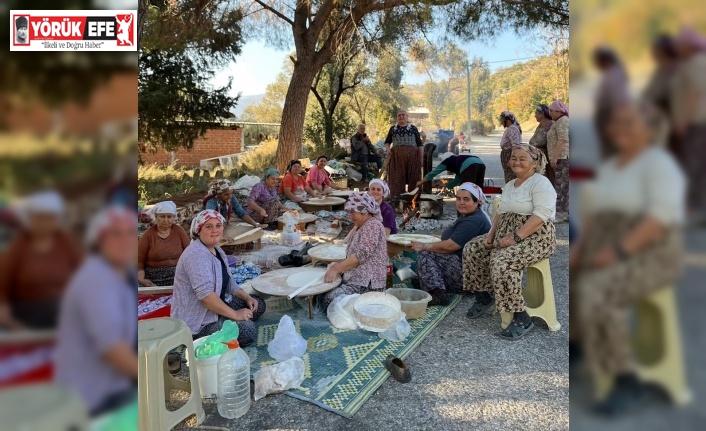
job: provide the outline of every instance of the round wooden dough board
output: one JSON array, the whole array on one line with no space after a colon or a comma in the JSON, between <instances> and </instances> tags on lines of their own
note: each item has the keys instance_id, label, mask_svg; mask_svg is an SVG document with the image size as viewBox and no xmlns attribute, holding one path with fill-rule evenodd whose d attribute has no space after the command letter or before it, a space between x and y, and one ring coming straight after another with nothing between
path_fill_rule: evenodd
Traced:
<instances>
[{"instance_id":1,"label":"round wooden dough board","mask_svg":"<svg viewBox=\"0 0 706 431\"><path fill-rule=\"evenodd\" d=\"M298 214L299 218L299 223L308 223L316 221L318 218L316 215L308 213L303 212L299 212ZM282 215L281 217L278 218L278 221L284 223L284 219Z\"/></svg>"},{"instance_id":2,"label":"round wooden dough board","mask_svg":"<svg viewBox=\"0 0 706 431\"><path fill-rule=\"evenodd\" d=\"M262 229L252 234L234 241L231 239L256 228L251 225L243 223L244 224L239 223L226 226L223 236L223 239L219 242L219 246L224 245L237 245L252 242L262 238L264 236L264 232Z\"/></svg>"},{"instance_id":3,"label":"round wooden dough board","mask_svg":"<svg viewBox=\"0 0 706 431\"><path fill-rule=\"evenodd\" d=\"M318 261L329 262L337 262L345 259L347 247L344 245L322 244L311 248L307 254Z\"/></svg>"},{"instance_id":4,"label":"round wooden dough board","mask_svg":"<svg viewBox=\"0 0 706 431\"><path fill-rule=\"evenodd\" d=\"M310 199L302 203L309 206L332 206L344 204L347 200L339 197L325 197L322 199L318 198L314 198Z\"/></svg>"},{"instance_id":5,"label":"round wooden dough board","mask_svg":"<svg viewBox=\"0 0 706 431\"><path fill-rule=\"evenodd\" d=\"M261 275L252 280L251 287L261 293L276 296L286 296L297 290L299 286L291 287L287 280L291 275L305 272L309 274L306 277L309 281L317 278L326 272L326 268L303 267L305 268L288 268L272 271ZM333 283L328 283L323 282L312 286L297 295L297 297L309 296L327 292L339 286L342 281L341 277L337 276Z\"/></svg>"},{"instance_id":6,"label":"round wooden dough board","mask_svg":"<svg viewBox=\"0 0 706 431\"><path fill-rule=\"evenodd\" d=\"M346 198L346 199L351 196L354 192L355 191L349 190L334 190L331 194L331 196L336 197Z\"/></svg>"},{"instance_id":7,"label":"round wooden dough board","mask_svg":"<svg viewBox=\"0 0 706 431\"><path fill-rule=\"evenodd\" d=\"M442 241L438 238L430 235L416 234L393 234L388 237L388 241L392 243L404 246L409 246L412 242L433 243Z\"/></svg>"}]
</instances>

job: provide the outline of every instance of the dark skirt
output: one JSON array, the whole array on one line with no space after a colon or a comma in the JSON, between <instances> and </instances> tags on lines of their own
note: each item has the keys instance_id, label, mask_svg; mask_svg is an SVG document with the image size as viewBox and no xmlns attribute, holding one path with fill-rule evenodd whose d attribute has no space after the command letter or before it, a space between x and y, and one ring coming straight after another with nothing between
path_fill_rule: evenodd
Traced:
<instances>
[{"instance_id":1,"label":"dark skirt","mask_svg":"<svg viewBox=\"0 0 706 431\"><path fill-rule=\"evenodd\" d=\"M175 267L158 267L160 268L145 267L145 278L151 281L158 286L172 286L174 283L175 269L177 268Z\"/></svg>"},{"instance_id":2,"label":"dark skirt","mask_svg":"<svg viewBox=\"0 0 706 431\"><path fill-rule=\"evenodd\" d=\"M504 179L506 183L516 178L516 176L512 170L509 165L510 157L511 159L512 149L503 149L500 155L501 163L504 173Z\"/></svg>"}]
</instances>

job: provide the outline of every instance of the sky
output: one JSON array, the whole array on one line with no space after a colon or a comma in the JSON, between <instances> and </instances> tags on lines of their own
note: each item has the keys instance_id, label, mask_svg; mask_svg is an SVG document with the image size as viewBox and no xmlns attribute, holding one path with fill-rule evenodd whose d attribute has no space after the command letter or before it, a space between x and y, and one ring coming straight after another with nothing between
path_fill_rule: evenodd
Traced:
<instances>
[{"instance_id":1,"label":"sky","mask_svg":"<svg viewBox=\"0 0 706 431\"><path fill-rule=\"evenodd\" d=\"M283 65L285 59L291 51L280 51L267 46L262 41L250 41L244 45L241 53L236 62L232 62L229 66L217 72L211 82L215 86L223 86L227 84L229 78L233 78L231 93L234 96L241 92L243 96L263 94L268 84L274 82ZM533 46L521 46L515 33L511 31L502 34L490 43L458 43L469 55L469 59L474 56L478 56L490 62L489 67L493 70L527 60L513 60L537 56L537 48ZM406 69L402 83L409 84L421 84L427 79L426 75L415 75L411 69Z\"/></svg>"}]
</instances>

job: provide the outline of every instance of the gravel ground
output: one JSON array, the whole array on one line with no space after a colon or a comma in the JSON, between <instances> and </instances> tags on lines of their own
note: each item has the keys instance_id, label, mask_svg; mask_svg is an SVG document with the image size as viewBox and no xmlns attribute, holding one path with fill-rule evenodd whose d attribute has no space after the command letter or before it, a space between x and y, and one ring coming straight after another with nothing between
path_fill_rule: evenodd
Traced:
<instances>
[{"instance_id":1,"label":"gravel ground","mask_svg":"<svg viewBox=\"0 0 706 431\"><path fill-rule=\"evenodd\" d=\"M568 328L568 224L558 224L557 228L558 244L557 251L551 259L552 278L556 297L558 318L562 325L560 332L550 332L541 320L535 319L536 327L525 339L510 343L498 337L500 317L495 315L473 321L464 317L472 301L468 297L450 314L406 360L413 372L413 382L403 385L389 378L352 419L347 419L303 401L281 394L269 396L253 404L247 415L231 422L220 417L213 402L203 403L208 417L202 425L245 430L373 430L381 431L414 430L569 430L569 371L567 350ZM187 420L174 429L179 430L193 429L194 420ZM447 201L445 211L453 211L453 203Z\"/></svg>"}]
</instances>

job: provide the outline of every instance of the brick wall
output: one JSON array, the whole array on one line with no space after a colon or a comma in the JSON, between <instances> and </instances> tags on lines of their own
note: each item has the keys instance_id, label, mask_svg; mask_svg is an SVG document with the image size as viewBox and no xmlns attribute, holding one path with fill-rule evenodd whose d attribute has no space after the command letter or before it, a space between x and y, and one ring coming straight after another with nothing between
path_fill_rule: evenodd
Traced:
<instances>
[{"instance_id":1,"label":"brick wall","mask_svg":"<svg viewBox=\"0 0 706 431\"><path fill-rule=\"evenodd\" d=\"M97 87L85 105L72 102L64 104L59 110L60 117L60 129L65 132L87 136L94 136L99 134L104 126L113 123L123 124L136 121L138 97L137 92L137 72L128 71L114 74L106 83ZM5 117L6 124L10 131L16 132L25 131L35 133L47 133L51 131L54 124L54 112L42 104L40 100L30 101L11 100L0 94L0 105Z\"/></svg>"},{"instance_id":2,"label":"brick wall","mask_svg":"<svg viewBox=\"0 0 706 431\"><path fill-rule=\"evenodd\" d=\"M238 153L243 151L242 140L242 128L235 126L226 126L216 129L209 129L203 137L196 140L191 151L182 148L176 151L175 157L177 166L192 167L198 167L201 160L225 155ZM162 165L167 165L170 161L170 157L169 153L163 150L157 150L156 153L143 152L139 155L144 163L156 163Z\"/></svg>"}]
</instances>

